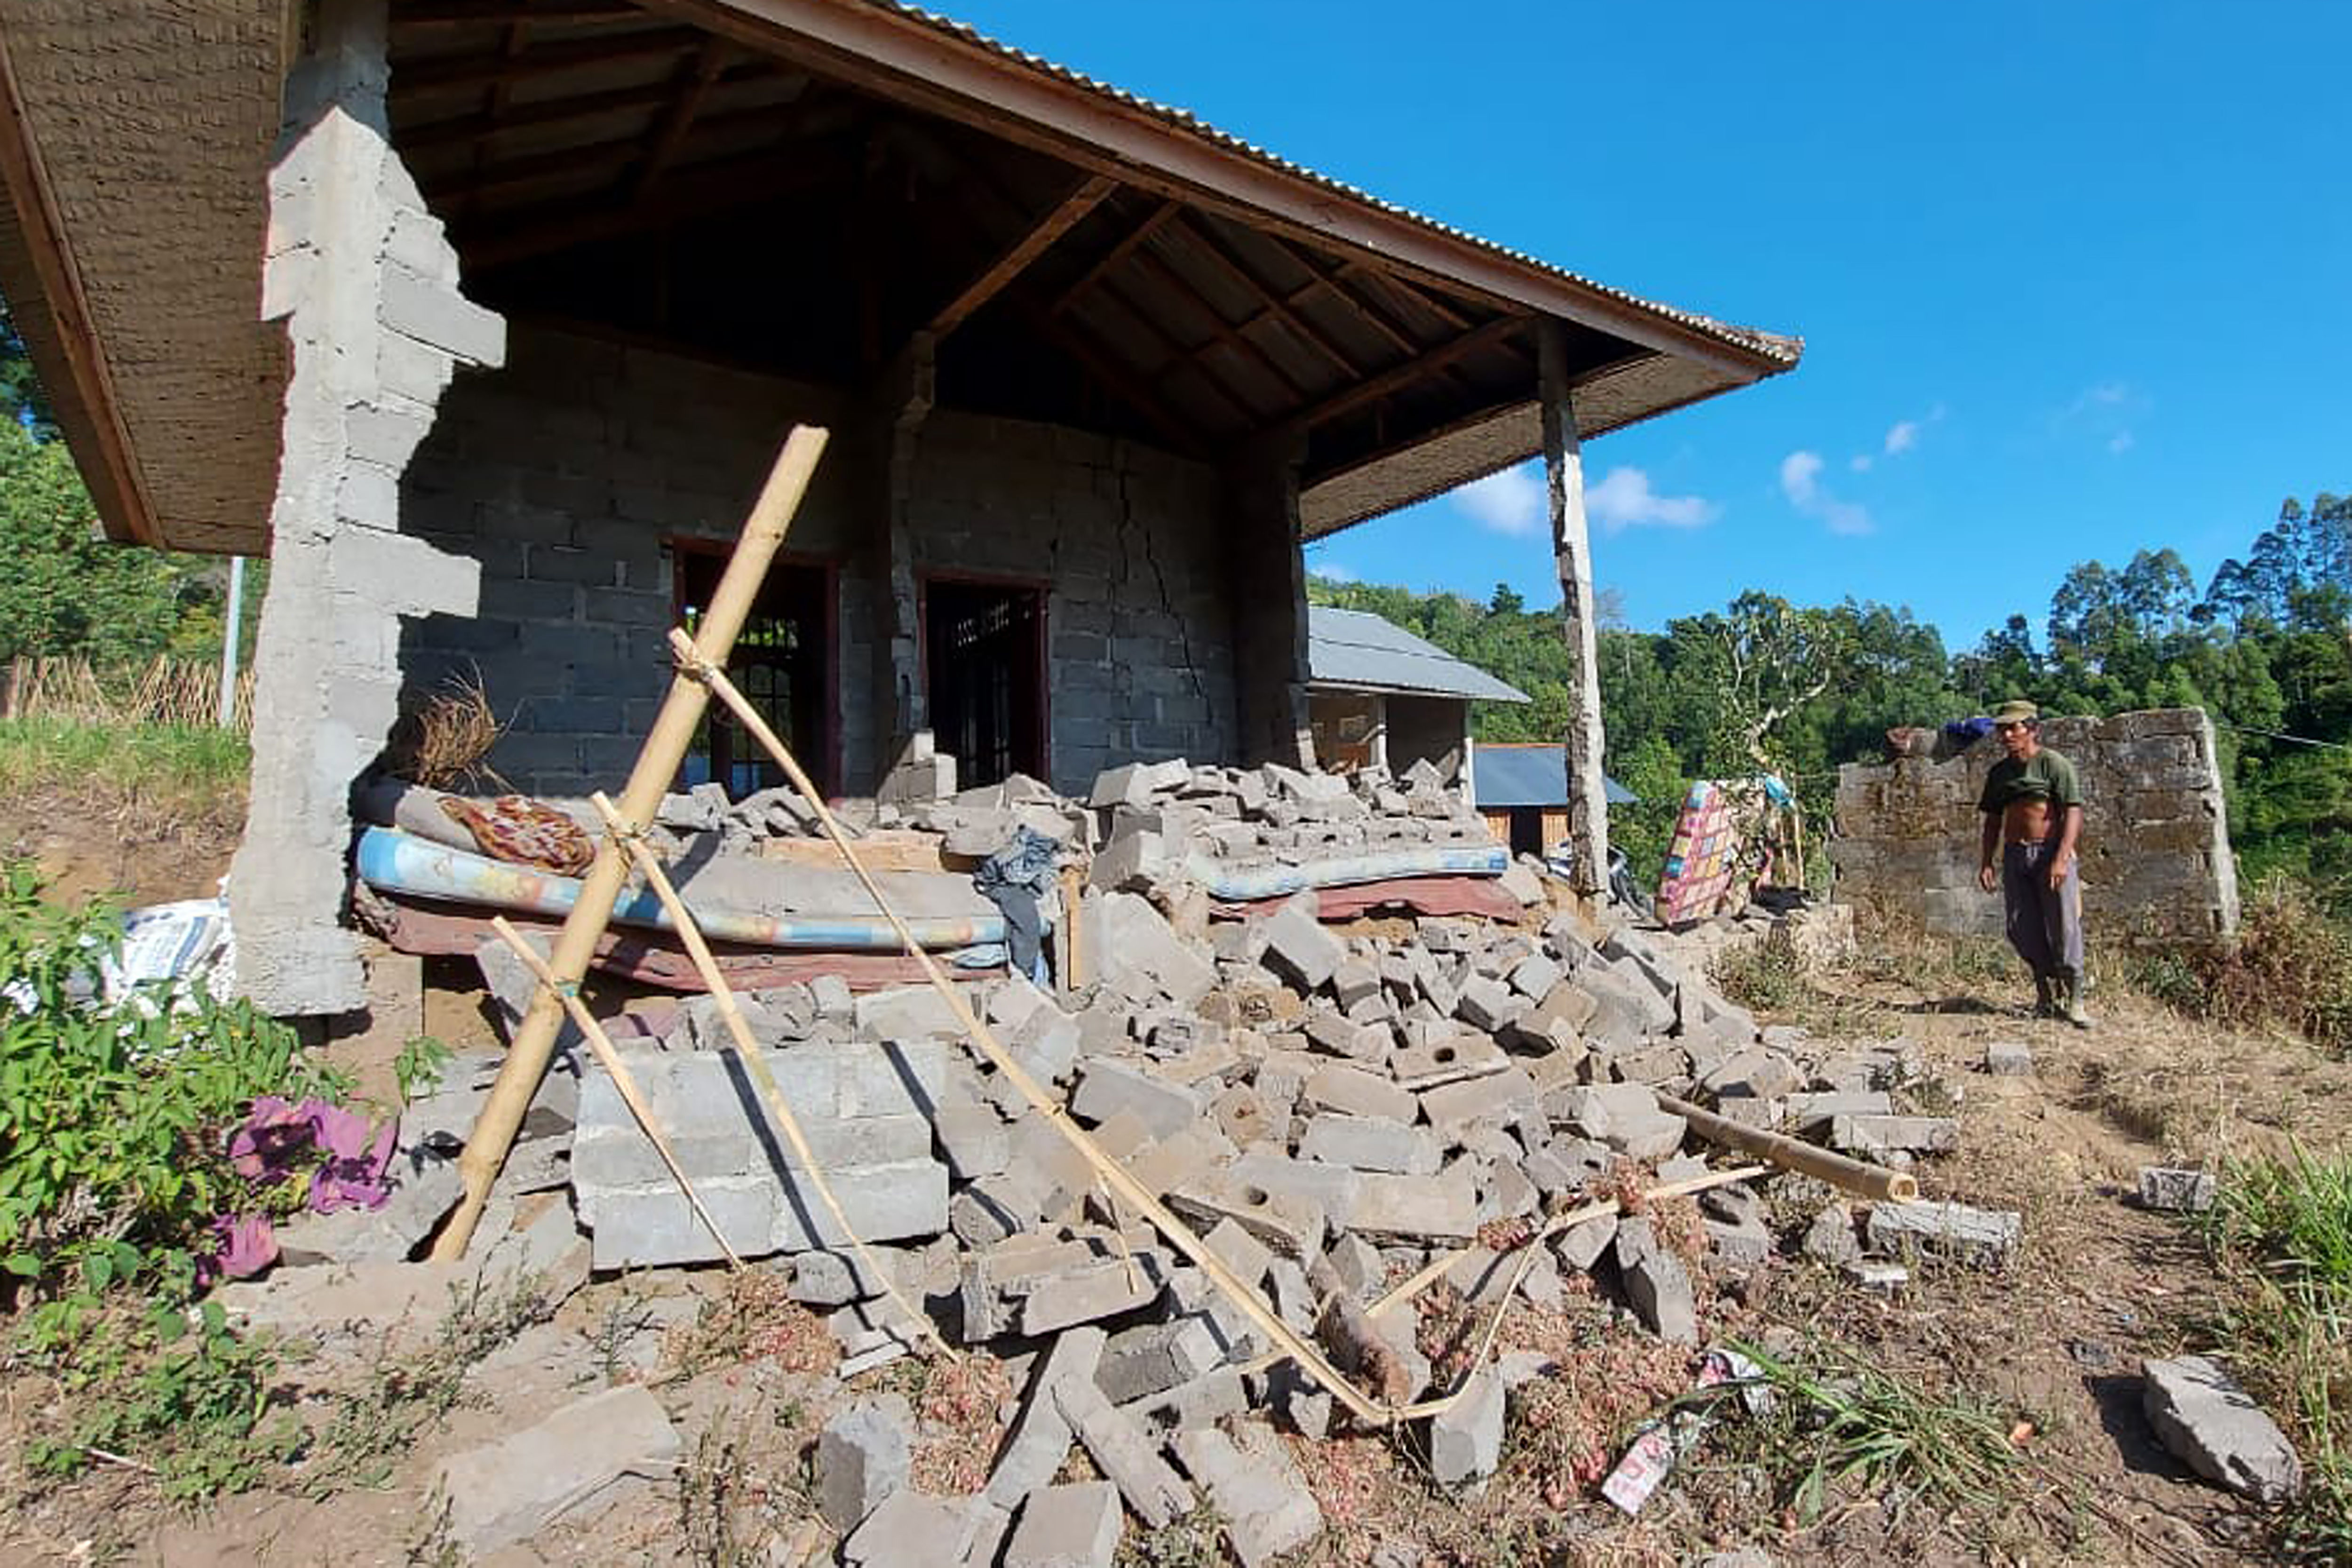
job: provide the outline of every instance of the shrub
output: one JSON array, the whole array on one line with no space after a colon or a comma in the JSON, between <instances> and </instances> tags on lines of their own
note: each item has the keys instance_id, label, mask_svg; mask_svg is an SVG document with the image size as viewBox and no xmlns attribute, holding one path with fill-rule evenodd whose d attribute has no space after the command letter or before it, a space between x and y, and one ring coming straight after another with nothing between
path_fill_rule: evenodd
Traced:
<instances>
[{"instance_id":1,"label":"shrub","mask_svg":"<svg viewBox=\"0 0 2352 1568\"><path fill-rule=\"evenodd\" d=\"M2243 902L2239 938L2235 945L2202 962L2201 1011L2217 1019L2242 1024L2274 1023L2292 1028L2338 1053L2352 1049L2352 931L2328 915L2306 886L2281 875L2263 880Z\"/></svg>"}]
</instances>

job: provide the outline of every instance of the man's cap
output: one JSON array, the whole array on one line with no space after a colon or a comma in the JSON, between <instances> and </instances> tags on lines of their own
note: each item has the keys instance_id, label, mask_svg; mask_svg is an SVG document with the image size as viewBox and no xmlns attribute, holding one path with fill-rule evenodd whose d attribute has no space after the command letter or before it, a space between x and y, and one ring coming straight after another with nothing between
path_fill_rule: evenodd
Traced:
<instances>
[{"instance_id":1,"label":"man's cap","mask_svg":"<svg viewBox=\"0 0 2352 1568\"><path fill-rule=\"evenodd\" d=\"M2021 699L2011 699L2001 705L1992 716L1995 724L2037 723L2040 717L2037 704Z\"/></svg>"}]
</instances>

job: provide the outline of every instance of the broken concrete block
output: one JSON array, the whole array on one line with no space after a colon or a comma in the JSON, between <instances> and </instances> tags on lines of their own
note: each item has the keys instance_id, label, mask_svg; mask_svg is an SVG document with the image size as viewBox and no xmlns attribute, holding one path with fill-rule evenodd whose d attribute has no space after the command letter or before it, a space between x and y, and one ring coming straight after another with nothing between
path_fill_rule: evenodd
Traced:
<instances>
[{"instance_id":1,"label":"broken concrete block","mask_svg":"<svg viewBox=\"0 0 2352 1568\"><path fill-rule=\"evenodd\" d=\"M1573 1131L1638 1161L1667 1157L1679 1148L1685 1130L1683 1119L1661 1110L1652 1091L1639 1083L1588 1086L1559 1092L1558 1118Z\"/></svg>"},{"instance_id":2,"label":"broken concrete block","mask_svg":"<svg viewBox=\"0 0 2352 1568\"><path fill-rule=\"evenodd\" d=\"M1887 1115L1884 1116L1839 1116L1832 1119L1829 1142L1832 1148L1855 1154L1883 1154L1890 1152L1944 1152L1958 1147L1958 1121L1948 1118Z\"/></svg>"},{"instance_id":3,"label":"broken concrete block","mask_svg":"<svg viewBox=\"0 0 2352 1568\"><path fill-rule=\"evenodd\" d=\"M1133 1061L1107 1058L1087 1061L1070 1107L1078 1117L1099 1124L1122 1110L1131 1110L1155 1136L1169 1136L1193 1124L1203 1113L1207 1099L1194 1089L1167 1081Z\"/></svg>"},{"instance_id":4,"label":"broken concrete block","mask_svg":"<svg viewBox=\"0 0 2352 1568\"><path fill-rule=\"evenodd\" d=\"M1534 1005L1529 999L1512 991L1505 983L1483 973L1473 973L1460 987L1454 1015L1475 1028L1492 1033L1514 1022Z\"/></svg>"},{"instance_id":5,"label":"broken concrete block","mask_svg":"<svg viewBox=\"0 0 2352 1568\"><path fill-rule=\"evenodd\" d=\"M1676 1343L1698 1343L1695 1295L1688 1271L1679 1258L1657 1245L1648 1219L1622 1220L1616 1240L1616 1253L1627 1297L1644 1323L1662 1339Z\"/></svg>"},{"instance_id":6,"label":"broken concrete block","mask_svg":"<svg viewBox=\"0 0 2352 1568\"><path fill-rule=\"evenodd\" d=\"M856 1529L890 1493L905 1486L908 1479L913 1436L911 1414L903 1396L890 1395L852 1405L834 1415L824 1426L816 1445L815 1464L821 1510L827 1521L845 1534Z\"/></svg>"},{"instance_id":7,"label":"broken concrete block","mask_svg":"<svg viewBox=\"0 0 2352 1568\"><path fill-rule=\"evenodd\" d=\"M1844 1090L1790 1094L1784 1102L1787 1124L1800 1132L1814 1131L1842 1116L1880 1117L1892 1115L1892 1100L1886 1092L1875 1090Z\"/></svg>"},{"instance_id":8,"label":"broken concrete block","mask_svg":"<svg viewBox=\"0 0 2352 1568\"><path fill-rule=\"evenodd\" d=\"M951 1181L967 1182L1004 1172L1011 1163L1012 1148L1008 1126L991 1104L967 1102L943 1105L934 1114L933 1126L938 1148L945 1155Z\"/></svg>"},{"instance_id":9,"label":"broken concrete block","mask_svg":"<svg viewBox=\"0 0 2352 1568\"><path fill-rule=\"evenodd\" d=\"M1451 1171L1438 1177L1362 1174L1349 1227L1366 1236L1462 1243L1469 1240L1479 1225L1477 1194L1470 1183Z\"/></svg>"},{"instance_id":10,"label":"broken concrete block","mask_svg":"<svg viewBox=\"0 0 2352 1568\"><path fill-rule=\"evenodd\" d=\"M1226 1416L1242 1415L1249 1406L1250 1401L1242 1368L1227 1365L1187 1384L1118 1408L1150 1436L1163 1442L1171 1433L1213 1426Z\"/></svg>"},{"instance_id":11,"label":"broken concrete block","mask_svg":"<svg viewBox=\"0 0 2352 1568\"><path fill-rule=\"evenodd\" d=\"M1141 1325L1110 1337L1094 1375L1094 1384L1111 1403L1123 1405L1160 1393L1208 1373L1223 1362L1223 1352L1204 1319L1191 1314L1167 1322Z\"/></svg>"},{"instance_id":12,"label":"broken concrete block","mask_svg":"<svg viewBox=\"0 0 2352 1568\"><path fill-rule=\"evenodd\" d=\"M1197 1501L1192 1488L1160 1457L1159 1447L1134 1418L1109 1404L1098 1387L1083 1380L1065 1379L1052 1386L1055 1405L1098 1469L1150 1529L1161 1529L1192 1511Z\"/></svg>"},{"instance_id":13,"label":"broken concrete block","mask_svg":"<svg viewBox=\"0 0 2352 1568\"><path fill-rule=\"evenodd\" d=\"M2015 1212L1980 1210L1955 1203L1890 1202L1874 1205L1865 1229L1871 1249L1885 1255L1897 1253L1906 1245L1916 1245L1979 1267L2006 1264L2021 1236L2021 1216Z\"/></svg>"},{"instance_id":14,"label":"broken concrete block","mask_svg":"<svg viewBox=\"0 0 2352 1568\"><path fill-rule=\"evenodd\" d=\"M1455 1487L1494 1473L1499 1463L1505 1430L1507 1391L1502 1379L1492 1367L1483 1367L1469 1377L1455 1403L1432 1419L1429 1434L1431 1474L1441 1486Z\"/></svg>"},{"instance_id":15,"label":"broken concrete block","mask_svg":"<svg viewBox=\"0 0 2352 1568\"><path fill-rule=\"evenodd\" d=\"M1032 1282L1021 1307L1021 1331L1034 1337L1146 1307L1159 1299L1166 1284L1168 1264L1160 1252L1138 1248L1129 1258L1110 1257L1054 1273Z\"/></svg>"},{"instance_id":16,"label":"broken concrete block","mask_svg":"<svg viewBox=\"0 0 2352 1568\"><path fill-rule=\"evenodd\" d=\"M1541 1091L1526 1069L1515 1064L1504 1070L1424 1090L1419 1097L1422 1113L1435 1130L1456 1134L1475 1123L1502 1123L1510 1121L1523 1109L1536 1105Z\"/></svg>"},{"instance_id":17,"label":"broken concrete block","mask_svg":"<svg viewBox=\"0 0 2352 1568\"><path fill-rule=\"evenodd\" d=\"M1269 969L1292 982L1302 993L1312 994L1328 983L1347 954L1343 943L1325 930L1312 910L1296 899L1263 923L1267 944L1262 961Z\"/></svg>"},{"instance_id":18,"label":"broken concrete block","mask_svg":"<svg viewBox=\"0 0 2352 1568\"><path fill-rule=\"evenodd\" d=\"M898 1568L909 1563L961 1563L979 1524L974 1510L981 1506L973 1498L940 1498L903 1488L890 1494L842 1546L843 1561L852 1568Z\"/></svg>"},{"instance_id":19,"label":"broken concrete block","mask_svg":"<svg viewBox=\"0 0 2352 1568\"><path fill-rule=\"evenodd\" d=\"M455 1162L427 1154L415 1161L395 1156L390 1171L395 1184L383 1206L375 1209L348 1208L326 1215L305 1212L278 1224L276 1231L282 1263L289 1265L407 1259L464 1194L464 1184Z\"/></svg>"},{"instance_id":20,"label":"broken concrete block","mask_svg":"<svg viewBox=\"0 0 2352 1568\"><path fill-rule=\"evenodd\" d=\"M1714 1259L1726 1266L1735 1268L1751 1267L1767 1261L1774 1253L1774 1237L1760 1217L1751 1215L1734 1220L1705 1218L1703 1224Z\"/></svg>"},{"instance_id":21,"label":"broken concrete block","mask_svg":"<svg viewBox=\"0 0 2352 1568\"><path fill-rule=\"evenodd\" d=\"M2301 1492L2303 1479L2299 1459L2284 1435L2220 1363L2201 1355L2146 1363L2143 1406L2151 1426L2168 1448L2203 1477L2266 1504L2284 1501Z\"/></svg>"},{"instance_id":22,"label":"broken concrete block","mask_svg":"<svg viewBox=\"0 0 2352 1568\"><path fill-rule=\"evenodd\" d=\"M532 1536L565 1511L588 1501L628 1474L657 1479L671 1472L681 1450L677 1434L649 1391L632 1383L571 1403L539 1423L490 1444L446 1458L436 1467L435 1485L448 1500L448 1530L453 1542L471 1555L483 1555Z\"/></svg>"},{"instance_id":23,"label":"broken concrete block","mask_svg":"<svg viewBox=\"0 0 2352 1568\"><path fill-rule=\"evenodd\" d=\"M1107 891L1147 892L1170 872L1170 858L1160 833L1139 829L1121 834L1097 855L1088 876L1088 886Z\"/></svg>"},{"instance_id":24,"label":"broken concrete block","mask_svg":"<svg viewBox=\"0 0 2352 1568\"><path fill-rule=\"evenodd\" d=\"M1802 1077L1792 1062L1777 1052L1752 1049L1736 1053L1699 1079L1699 1088L1719 1099L1771 1099L1790 1094L1802 1087Z\"/></svg>"},{"instance_id":25,"label":"broken concrete block","mask_svg":"<svg viewBox=\"0 0 2352 1568\"><path fill-rule=\"evenodd\" d=\"M1230 1217L1221 1218L1202 1238L1205 1246L1213 1252L1245 1283L1255 1287L1263 1277L1273 1258L1272 1250L1244 1226Z\"/></svg>"},{"instance_id":26,"label":"broken concrete block","mask_svg":"<svg viewBox=\"0 0 2352 1568\"><path fill-rule=\"evenodd\" d=\"M1128 1000L1141 1005L1162 994L1184 1008L1194 1005L1217 984L1214 966L1185 942L1147 900L1135 894L1113 893L1101 898L1099 920L1102 941L1099 949L1104 980Z\"/></svg>"},{"instance_id":27,"label":"broken concrete block","mask_svg":"<svg viewBox=\"0 0 2352 1568\"><path fill-rule=\"evenodd\" d=\"M1392 1080L1352 1065L1330 1063L1318 1067L1306 1080L1301 1094L1308 1104L1323 1110L1363 1117L1382 1118L1401 1123L1412 1124L1419 1114L1419 1100Z\"/></svg>"},{"instance_id":28,"label":"broken concrete block","mask_svg":"<svg viewBox=\"0 0 2352 1568\"><path fill-rule=\"evenodd\" d=\"M1801 1243L1805 1255L1833 1267L1849 1264L1862 1258L1862 1246L1856 1236L1852 1210L1843 1201L1826 1204L1817 1215Z\"/></svg>"},{"instance_id":29,"label":"broken concrete block","mask_svg":"<svg viewBox=\"0 0 2352 1568\"><path fill-rule=\"evenodd\" d=\"M1125 1527L1118 1490L1107 1481L1047 1486L1031 1493L1023 1506L1003 1559L1004 1568L1110 1568Z\"/></svg>"},{"instance_id":30,"label":"broken concrete block","mask_svg":"<svg viewBox=\"0 0 2352 1568\"><path fill-rule=\"evenodd\" d=\"M1300 1158L1364 1171L1409 1175L1433 1175L1442 1165L1443 1149L1433 1131L1388 1119L1327 1112L1309 1120L1299 1145Z\"/></svg>"},{"instance_id":31,"label":"broken concrete block","mask_svg":"<svg viewBox=\"0 0 2352 1568\"><path fill-rule=\"evenodd\" d=\"M1984 1068L1989 1075L1998 1077L2031 1077L2034 1071L2034 1058L2031 1047L2021 1041L1994 1041L1987 1044L1984 1054Z\"/></svg>"},{"instance_id":32,"label":"broken concrete block","mask_svg":"<svg viewBox=\"0 0 2352 1568\"><path fill-rule=\"evenodd\" d=\"M2139 1170L2137 1193L2139 1204L2147 1209L2175 1212L2203 1212L2212 1205L2217 1189L2212 1173L2195 1170L2148 1166Z\"/></svg>"},{"instance_id":33,"label":"broken concrete block","mask_svg":"<svg viewBox=\"0 0 2352 1568\"><path fill-rule=\"evenodd\" d=\"M1209 1173L1167 1194L1169 1207L1197 1226L1213 1227L1227 1217L1244 1227L1280 1256L1299 1258L1314 1257L1322 1247L1328 1215L1312 1199L1271 1189L1240 1174L1238 1162L1234 1168Z\"/></svg>"},{"instance_id":34,"label":"broken concrete block","mask_svg":"<svg viewBox=\"0 0 2352 1568\"><path fill-rule=\"evenodd\" d=\"M1307 1545L1322 1531L1321 1511L1291 1456L1277 1436L1259 1422L1240 1423L1232 1436L1216 1429L1182 1431L1174 1439L1180 1463L1208 1492L1225 1526L1227 1542L1244 1568L1265 1568L1279 1556Z\"/></svg>"},{"instance_id":35,"label":"broken concrete block","mask_svg":"<svg viewBox=\"0 0 2352 1568\"><path fill-rule=\"evenodd\" d=\"M1615 1214L1605 1214L1586 1221L1557 1235L1552 1243L1554 1255L1563 1268L1575 1271L1588 1270L1614 1242L1620 1221Z\"/></svg>"},{"instance_id":36,"label":"broken concrete block","mask_svg":"<svg viewBox=\"0 0 2352 1568\"><path fill-rule=\"evenodd\" d=\"M982 1494L992 1504L1009 1512L1034 1489L1048 1484L1066 1460L1076 1433L1053 1395L1065 1382L1091 1382L1108 1340L1102 1330L1083 1326L1059 1335L1032 1378L1028 1396L999 1451L997 1460ZM909 1563L928 1560L925 1553L903 1559Z\"/></svg>"},{"instance_id":37,"label":"broken concrete block","mask_svg":"<svg viewBox=\"0 0 2352 1568\"><path fill-rule=\"evenodd\" d=\"M1350 1225L1361 1193L1362 1175L1348 1168L1292 1160L1275 1148L1263 1146L1245 1151L1225 1173L1231 1181L1261 1189L1276 1196L1299 1198L1320 1210L1334 1228L1343 1229Z\"/></svg>"}]
</instances>

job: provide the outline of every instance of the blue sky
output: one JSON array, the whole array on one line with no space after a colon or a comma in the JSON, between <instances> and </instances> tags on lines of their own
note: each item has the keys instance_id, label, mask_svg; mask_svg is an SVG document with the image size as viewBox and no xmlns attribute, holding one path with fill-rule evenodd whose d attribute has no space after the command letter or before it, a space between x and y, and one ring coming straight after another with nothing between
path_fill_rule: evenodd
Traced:
<instances>
[{"instance_id":1,"label":"blue sky","mask_svg":"<svg viewBox=\"0 0 2352 1568\"><path fill-rule=\"evenodd\" d=\"M2352 101L2340 75L2352 52L2352 5L2323 0L1881 5L1811 3L1628 5L1488 0L1447 7L1376 0L960 0L950 13L994 37L1168 103L1389 199L1641 295L1807 339L1805 362L1790 374L1593 442L1584 450L1597 581L1620 592L1631 624L1647 628L1759 587L1812 604L1852 595L1909 606L1960 647L2015 610L2039 626L2068 567L2169 544L2203 581L2273 519L2283 498L2352 489ZM1538 468L1354 528L1309 552L1325 573L1486 596L1500 580L1539 605L1557 600Z\"/></svg>"}]
</instances>

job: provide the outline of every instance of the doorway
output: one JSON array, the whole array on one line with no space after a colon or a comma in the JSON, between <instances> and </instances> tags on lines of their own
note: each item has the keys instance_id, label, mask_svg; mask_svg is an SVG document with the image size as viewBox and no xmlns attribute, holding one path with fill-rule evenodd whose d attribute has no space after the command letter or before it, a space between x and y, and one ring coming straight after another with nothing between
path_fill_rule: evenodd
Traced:
<instances>
[{"instance_id":1,"label":"doorway","mask_svg":"<svg viewBox=\"0 0 2352 1568\"><path fill-rule=\"evenodd\" d=\"M772 566L729 658L725 671L764 721L774 730L823 793L837 791L834 737L835 644L833 572L827 565L778 562ZM681 770L682 785L719 781L733 801L787 782L781 768L730 713L713 700L698 727ZM678 622L693 632L709 604L729 560L729 547L700 541L672 540Z\"/></svg>"},{"instance_id":2,"label":"doorway","mask_svg":"<svg viewBox=\"0 0 2352 1568\"><path fill-rule=\"evenodd\" d=\"M925 584L923 618L926 681L936 748L956 757L958 787L971 788L1002 782L1016 771L1042 780L1046 777L1044 591L1036 586L933 579Z\"/></svg>"}]
</instances>

